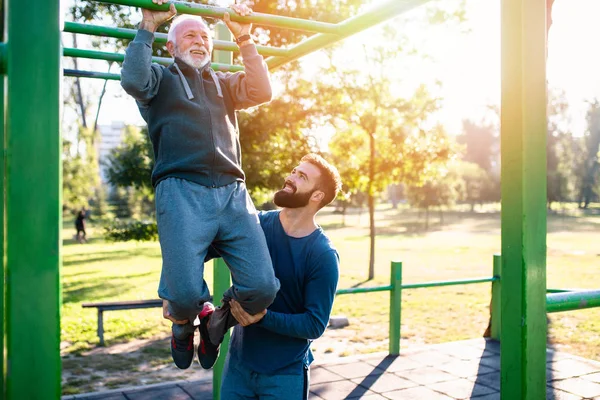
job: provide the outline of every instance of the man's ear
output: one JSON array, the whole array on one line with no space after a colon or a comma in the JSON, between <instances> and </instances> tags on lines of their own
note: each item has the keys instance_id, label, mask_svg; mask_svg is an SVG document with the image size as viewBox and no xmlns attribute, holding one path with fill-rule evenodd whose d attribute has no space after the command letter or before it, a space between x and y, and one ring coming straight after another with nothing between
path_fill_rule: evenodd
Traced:
<instances>
[{"instance_id":1,"label":"man's ear","mask_svg":"<svg viewBox=\"0 0 600 400\"><path fill-rule=\"evenodd\" d=\"M319 190L315 190L311 196L311 200L319 202L319 203L324 199L325 193Z\"/></svg>"},{"instance_id":2,"label":"man's ear","mask_svg":"<svg viewBox=\"0 0 600 400\"><path fill-rule=\"evenodd\" d=\"M174 53L175 47L174 43L171 41L169 41L166 43L166 47L171 56L174 57Z\"/></svg>"}]
</instances>

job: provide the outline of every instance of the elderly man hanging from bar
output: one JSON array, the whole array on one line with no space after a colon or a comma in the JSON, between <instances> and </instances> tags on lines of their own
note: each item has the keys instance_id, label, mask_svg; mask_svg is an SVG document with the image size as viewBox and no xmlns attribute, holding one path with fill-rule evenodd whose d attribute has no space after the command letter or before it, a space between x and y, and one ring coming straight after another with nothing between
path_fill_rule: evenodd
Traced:
<instances>
[{"instance_id":1,"label":"elderly man hanging from bar","mask_svg":"<svg viewBox=\"0 0 600 400\"><path fill-rule=\"evenodd\" d=\"M179 16L173 20L168 34L167 49L175 60L168 68L151 62L155 29L176 15L175 5L171 4L168 11L142 10L143 18L135 38L128 46L121 74L121 86L135 99L142 116L147 123L155 158L155 165L151 177L155 192L157 220L163 262L158 294L164 301L165 313L172 322L171 354L178 368L187 369L194 359L194 319L199 316L200 342L198 346L198 359L203 368L210 369L218 358L219 346L227 330L237 322L230 312L229 299L235 299L250 315L258 314L272 303L279 288L256 210L247 193L241 159L236 111L270 101L272 94L268 71L250 36L251 24L232 22L229 14L224 14L224 21L236 40L244 62L245 72L228 73L216 72L211 68L212 34L205 22L198 16ZM204 259L211 244L223 258L231 271L233 286L225 292L222 304L217 309L209 302L210 294L204 278ZM239 15L245 16L253 12L246 4L230 6ZM167 4L167 0L152 0L157 5Z\"/></svg>"}]
</instances>

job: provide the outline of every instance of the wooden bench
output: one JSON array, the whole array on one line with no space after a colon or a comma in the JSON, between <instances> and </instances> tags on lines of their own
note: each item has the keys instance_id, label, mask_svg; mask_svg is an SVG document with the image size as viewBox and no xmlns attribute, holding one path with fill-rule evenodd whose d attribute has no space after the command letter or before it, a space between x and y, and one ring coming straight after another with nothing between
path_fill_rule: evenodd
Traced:
<instances>
[{"instance_id":1,"label":"wooden bench","mask_svg":"<svg viewBox=\"0 0 600 400\"><path fill-rule=\"evenodd\" d=\"M89 303L82 304L82 308L97 308L98 313L97 324L97 332L99 339L99 343L101 346L105 346L104 340L103 317L103 311L123 310L147 308L162 307L162 299L153 299L151 300L145 300L125 301L111 302Z\"/></svg>"}]
</instances>

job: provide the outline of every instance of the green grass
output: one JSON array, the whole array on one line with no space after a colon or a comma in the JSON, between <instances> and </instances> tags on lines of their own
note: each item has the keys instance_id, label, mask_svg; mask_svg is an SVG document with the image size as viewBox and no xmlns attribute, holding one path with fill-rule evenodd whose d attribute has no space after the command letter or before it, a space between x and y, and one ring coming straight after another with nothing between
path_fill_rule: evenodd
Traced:
<instances>
[{"instance_id":1,"label":"green grass","mask_svg":"<svg viewBox=\"0 0 600 400\"><path fill-rule=\"evenodd\" d=\"M369 255L368 214L354 210L344 218L326 209L318 218L341 255L341 288L389 283L390 260L403 260L403 283L492 276L492 255L500 252L500 219L497 207L489 206L476 214L465 211L444 213L444 225L439 224L439 213L430 213L429 230L424 230L424 217L417 212L405 209L394 210L382 205L377 211L376 276L374 281L366 282ZM82 309L82 302L146 299L156 298L161 263L159 243L105 243L91 227L89 244L81 245L70 239L75 231L66 223L63 270L62 351L66 361L98 346L96 331L96 309ZM489 316L490 284L469 285L408 290L403 293L402 346L436 343L480 337L487 326ZM548 288L600 288L600 249L598 245L600 226L600 214L584 214L573 208L565 208L561 215L548 215ZM348 316L352 325L343 329L346 346L338 354L346 355L387 350L389 296L387 292L338 296L332 314ZM564 350L600 361L600 309L551 314L549 337L552 343ZM163 318L159 309L105 312L104 316L105 338L107 345L122 343L141 338L165 338L170 326ZM168 349L160 343L157 347L149 346L142 351L155 363L169 363ZM135 368L131 359L114 358L113 368ZM317 353L337 353L329 344L320 349L318 340L314 345ZM65 370L73 373L72 380L77 382L81 376L66 363ZM212 266L206 265L206 280L212 282ZM78 391L68 381L64 393ZM106 386L120 385L119 379ZM79 363L74 361L72 366L75 370Z\"/></svg>"}]
</instances>

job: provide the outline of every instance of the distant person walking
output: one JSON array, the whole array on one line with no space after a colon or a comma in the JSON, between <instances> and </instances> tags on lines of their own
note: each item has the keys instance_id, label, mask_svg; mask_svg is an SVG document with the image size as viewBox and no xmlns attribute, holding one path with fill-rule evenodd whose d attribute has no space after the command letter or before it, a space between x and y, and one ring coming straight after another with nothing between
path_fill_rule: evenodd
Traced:
<instances>
[{"instance_id":1,"label":"distant person walking","mask_svg":"<svg viewBox=\"0 0 600 400\"><path fill-rule=\"evenodd\" d=\"M75 222L75 227L77 231L76 236L76 240L80 243L87 243L86 232L85 228L86 222L85 224L86 216L86 211L85 209L81 209L78 213Z\"/></svg>"}]
</instances>

